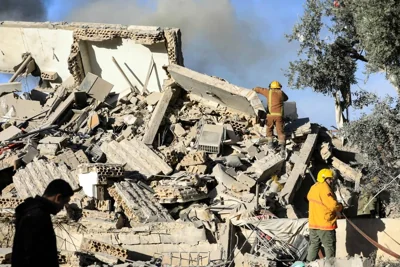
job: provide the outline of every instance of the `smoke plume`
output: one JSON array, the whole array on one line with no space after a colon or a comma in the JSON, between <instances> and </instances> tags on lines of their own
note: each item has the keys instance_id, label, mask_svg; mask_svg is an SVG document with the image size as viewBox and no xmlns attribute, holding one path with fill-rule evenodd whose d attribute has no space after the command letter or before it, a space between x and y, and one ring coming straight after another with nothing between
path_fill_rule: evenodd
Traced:
<instances>
[{"instance_id":1,"label":"smoke plume","mask_svg":"<svg viewBox=\"0 0 400 267\"><path fill-rule=\"evenodd\" d=\"M0 0L0 21L10 20L21 21L32 21L36 22L45 20L47 15L45 4L45 0Z\"/></svg>"},{"instance_id":2,"label":"smoke plume","mask_svg":"<svg viewBox=\"0 0 400 267\"><path fill-rule=\"evenodd\" d=\"M260 36L269 29L263 20L256 17L254 10L249 10L244 19L239 19L234 8L229 0L149 0L145 6L137 0L86 0L71 12L66 20L80 22L93 22L170 27L179 27L182 31L183 49L186 66L197 71L226 78L231 82L242 85L248 85L254 77L253 71L268 72L277 66L272 66L267 62L278 58L277 50L282 49L282 43L268 46ZM246 8L251 9L250 3Z\"/></svg>"}]
</instances>

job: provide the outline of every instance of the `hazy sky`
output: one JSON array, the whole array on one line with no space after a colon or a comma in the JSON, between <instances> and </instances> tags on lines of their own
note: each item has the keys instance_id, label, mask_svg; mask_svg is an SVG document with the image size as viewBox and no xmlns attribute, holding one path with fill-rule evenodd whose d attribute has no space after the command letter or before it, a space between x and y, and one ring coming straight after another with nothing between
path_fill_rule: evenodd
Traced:
<instances>
[{"instance_id":1,"label":"hazy sky","mask_svg":"<svg viewBox=\"0 0 400 267\"><path fill-rule=\"evenodd\" d=\"M259 86L266 86L273 80L279 80L284 86L284 90L292 101L296 101L299 115L303 117L310 117L311 121L321 124L329 128L335 124L334 111L334 103L332 98L315 93L310 89L306 90L294 90L287 88L287 80L284 76L284 71L288 66L289 61L296 59L298 46L296 43L289 44L283 35L290 33L293 26L302 14L304 1L282 0L152 0L72 0L68 1L54 0L43 1L48 16L42 20L59 21L96 22L163 26L178 27L182 29L185 66L194 70L223 78L232 83L248 88ZM357 75L360 87L377 93L381 96L388 94L395 95L395 91L382 75L373 75L365 85L364 77L361 69ZM359 113L351 112L351 118L355 118ZM0 82L6 78L0 76ZM42 0L31 0L38 2Z\"/></svg>"}]
</instances>

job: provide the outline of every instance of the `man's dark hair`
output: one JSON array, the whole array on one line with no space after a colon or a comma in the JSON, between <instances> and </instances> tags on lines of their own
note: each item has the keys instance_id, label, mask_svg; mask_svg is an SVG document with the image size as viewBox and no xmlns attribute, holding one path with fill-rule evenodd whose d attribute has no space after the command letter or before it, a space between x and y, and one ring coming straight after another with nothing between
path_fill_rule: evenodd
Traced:
<instances>
[{"instance_id":1,"label":"man's dark hair","mask_svg":"<svg viewBox=\"0 0 400 267\"><path fill-rule=\"evenodd\" d=\"M52 181L51 181L47 187L43 195L49 197L54 196L61 193L62 197L69 197L73 196L74 192L72 188L69 183L64 180L60 179L56 179Z\"/></svg>"}]
</instances>

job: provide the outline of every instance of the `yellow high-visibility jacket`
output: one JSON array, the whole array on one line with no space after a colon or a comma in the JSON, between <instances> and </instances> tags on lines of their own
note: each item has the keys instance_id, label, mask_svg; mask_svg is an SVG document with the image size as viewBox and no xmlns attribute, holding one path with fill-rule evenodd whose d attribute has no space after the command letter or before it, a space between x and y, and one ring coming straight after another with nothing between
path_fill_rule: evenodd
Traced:
<instances>
[{"instance_id":1,"label":"yellow high-visibility jacket","mask_svg":"<svg viewBox=\"0 0 400 267\"><path fill-rule=\"evenodd\" d=\"M336 198L329 185L325 182L321 183L317 183L312 186L307 196L309 203L309 229L329 230L333 230L337 228L337 216L336 212L341 212L343 208L341 204L337 202Z\"/></svg>"}]
</instances>

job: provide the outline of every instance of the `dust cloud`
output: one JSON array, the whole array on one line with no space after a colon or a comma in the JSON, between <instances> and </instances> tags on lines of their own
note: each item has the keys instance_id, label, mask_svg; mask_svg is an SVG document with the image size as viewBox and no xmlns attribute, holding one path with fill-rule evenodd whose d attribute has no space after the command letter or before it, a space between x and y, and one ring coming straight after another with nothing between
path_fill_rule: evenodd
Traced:
<instances>
[{"instance_id":1,"label":"dust cloud","mask_svg":"<svg viewBox=\"0 0 400 267\"><path fill-rule=\"evenodd\" d=\"M0 21L14 20L15 21L31 21L36 22L45 20L47 16L46 5L46 0L0 0Z\"/></svg>"},{"instance_id":2,"label":"dust cloud","mask_svg":"<svg viewBox=\"0 0 400 267\"><path fill-rule=\"evenodd\" d=\"M250 5L245 8L247 13L238 15L230 0L150 0L145 2L137 0L85 0L67 16L66 21L112 23L130 25L140 25L170 27L179 27L182 31L183 49L186 66L197 71L226 78L231 82L245 86L250 83L255 72L259 73L261 67L263 72L268 72L268 68L275 68L267 63L278 58L277 50L282 49L281 44L267 45L260 35L269 29L264 20L256 16Z\"/></svg>"}]
</instances>

